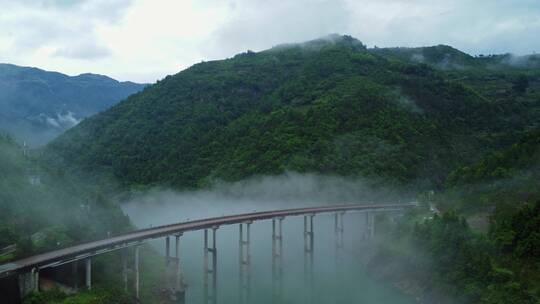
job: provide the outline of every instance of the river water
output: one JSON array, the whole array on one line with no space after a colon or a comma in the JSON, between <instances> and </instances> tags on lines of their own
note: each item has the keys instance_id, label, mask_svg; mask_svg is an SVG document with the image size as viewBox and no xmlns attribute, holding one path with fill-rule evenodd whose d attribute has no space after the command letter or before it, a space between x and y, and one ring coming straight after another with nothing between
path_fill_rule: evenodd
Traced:
<instances>
[{"instance_id":1,"label":"river water","mask_svg":"<svg viewBox=\"0 0 540 304\"><path fill-rule=\"evenodd\" d=\"M303 216L288 217L283 220L283 267L282 290L280 303L334 303L413 304L414 300L402 294L387 283L378 281L369 277L360 261L363 254L369 247L371 241L362 238L366 228L365 213L345 213L344 220L344 249L335 251L334 214L317 214L314 219L314 258L313 280L311 284L307 283L306 278L303 225ZM207 202L191 197L168 197L166 199L160 198L145 199L123 205L123 209L130 217L133 223L141 228L229 214L317 205L308 203L274 202L254 203L247 200L234 202L225 200ZM251 298L250 303L272 303L272 221L255 221L251 226ZM239 225L221 226L217 231L217 303L239 303ZM203 231L185 233L180 239L180 256L183 273L187 284L186 302L191 304L204 303L203 282ZM165 239L159 239L150 243L161 252L165 251ZM174 255L174 236L171 240L171 251Z\"/></svg>"}]
</instances>

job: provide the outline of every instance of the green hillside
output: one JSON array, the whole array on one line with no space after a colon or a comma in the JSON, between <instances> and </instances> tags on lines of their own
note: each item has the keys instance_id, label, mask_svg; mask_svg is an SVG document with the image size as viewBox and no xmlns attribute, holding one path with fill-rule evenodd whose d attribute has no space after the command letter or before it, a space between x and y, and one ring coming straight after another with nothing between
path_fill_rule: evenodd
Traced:
<instances>
[{"instance_id":1,"label":"green hillside","mask_svg":"<svg viewBox=\"0 0 540 304\"><path fill-rule=\"evenodd\" d=\"M405 61L410 62L429 64L442 69L462 68L466 67L470 68L483 66L473 57L450 46L444 45L436 45L438 46L410 48L401 47L393 48L375 48L371 50L372 53Z\"/></svg>"},{"instance_id":2,"label":"green hillside","mask_svg":"<svg viewBox=\"0 0 540 304\"><path fill-rule=\"evenodd\" d=\"M0 261L23 256L33 253L63 247L81 241L106 237L110 233L119 233L130 228L129 220L123 214L117 205L97 193L78 184L58 170L52 170L24 154L22 148L7 136L0 135L0 249L12 245L16 245L16 251L10 255L0 256Z\"/></svg>"},{"instance_id":3,"label":"green hillside","mask_svg":"<svg viewBox=\"0 0 540 304\"><path fill-rule=\"evenodd\" d=\"M514 144L507 148L490 153L476 163L458 168L449 175L446 187L447 191L439 199L443 205L456 201L462 206L471 206L482 207L500 205L510 206L526 202L532 203L540 200L540 128L528 132Z\"/></svg>"},{"instance_id":4,"label":"green hillside","mask_svg":"<svg viewBox=\"0 0 540 304\"><path fill-rule=\"evenodd\" d=\"M116 202L91 184L83 184L57 168L51 168L45 163L36 160L32 151L27 152L11 138L0 134L0 266L23 257L97 239L101 239L130 230L133 226ZM75 294L62 292L57 288L42 290L38 293L32 293L23 299L22 303L132 303L137 302L131 294L124 291L122 276L122 254L118 252L92 257L92 291L81 289ZM163 286L164 263L161 256L148 246L142 246L141 268L146 269L141 284L141 303L160 303L159 295L154 292L154 284ZM42 278L48 278L69 286L73 283L73 264L41 270ZM3 303L20 303L17 285L17 276L0 279L0 298ZM81 268L79 274L83 273Z\"/></svg>"},{"instance_id":5,"label":"green hillside","mask_svg":"<svg viewBox=\"0 0 540 304\"><path fill-rule=\"evenodd\" d=\"M249 51L226 60L203 62L173 76L169 76L108 110L85 120L46 147L48 157L88 173L111 175L126 186L163 184L183 188L202 187L215 179L236 180L259 174L276 174L287 171L331 173L349 176L363 176L393 184L419 184L428 187L441 187L448 173L460 165L477 161L486 152L509 144L527 126L534 124L535 117L517 120L511 117L517 113L532 113L530 104L516 110L509 101L488 98L473 86L450 78L447 71L430 64L413 62L388 54L366 49L358 40L347 36L334 37L300 44L285 45L257 53ZM473 57L462 55L468 61L475 61Z\"/></svg>"},{"instance_id":6,"label":"green hillside","mask_svg":"<svg viewBox=\"0 0 540 304\"><path fill-rule=\"evenodd\" d=\"M533 127L540 127L540 55L515 56L511 54L493 55L481 55L474 57L448 46L440 45L431 47L415 48L388 48L382 49L376 48L369 51L395 60L403 60L410 63L427 64L441 72L448 81L457 82L474 90L487 99L503 108L505 115L501 118L511 125L527 125ZM511 141L505 141L506 145L516 138L507 137ZM506 132L510 131L502 129Z\"/></svg>"},{"instance_id":7,"label":"green hillside","mask_svg":"<svg viewBox=\"0 0 540 304\"><path fill-rule=\"evenodd\" d=\"M451 176L449 183L455 185L473 184L482 181L492 181L506 178L514 176L524 171L528 171L531 174L535 174L540 164L540 129L530 132L510 147L502 151L499 151L487 156L483 160L476 164L458 169Z\"/></svg>"}]
</instances>

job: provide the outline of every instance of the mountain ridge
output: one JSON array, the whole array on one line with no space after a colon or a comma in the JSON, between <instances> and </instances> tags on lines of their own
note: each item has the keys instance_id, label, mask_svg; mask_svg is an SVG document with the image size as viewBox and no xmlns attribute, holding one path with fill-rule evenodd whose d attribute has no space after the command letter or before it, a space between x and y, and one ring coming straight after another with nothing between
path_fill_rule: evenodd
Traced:
<instances>
[{"instance_id":1,"label":"mountain ridge","mask_svg":"<svg viewBox=\"0 0 540 304\"><path fill-rule=\"evenodd\" d=\"M89 73L85 73L75 76L70 76L57 72L52 72L33 67L21 67L16 65L1 63L0 68L0 110L3 114L3 118L0 122L0 129L12 134L21 142L25 142L33 146L42 145L68 128L76 124L83 118L107 108L128 96L143 89L146 85L129 82L120 82L107 76Z\"/></svg>"}]
</instances>

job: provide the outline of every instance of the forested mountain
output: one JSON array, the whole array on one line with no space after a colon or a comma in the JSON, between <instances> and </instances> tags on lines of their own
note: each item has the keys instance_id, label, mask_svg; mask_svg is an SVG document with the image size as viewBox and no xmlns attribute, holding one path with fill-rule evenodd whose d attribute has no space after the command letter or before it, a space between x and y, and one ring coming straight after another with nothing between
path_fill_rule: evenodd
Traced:
<instances>
[{"instance_id":1,"label":"forested mountain","mask_svg":"<svg viewBox=\"0 0 540 304\"><path fill-rule=\"evenodd\" d=\"M24 141L31 145L42 145L67 129L75 125L83 118L103 110L132 94L141 90L146 85L129 82L120 82L105 76L93 74L83 74L72 77L56 72L50 72L34 68L17 66L9 64L0 64L0 128L12 134L20 142Z\"/></svg>"},{"instance_id":2,"label":"forested mountain","mask_svg":"<svg viewBox=\"0 0 540 304\"><path fill-rule=\"evenodd\" d=\"M256 53L249 51L229 59L200 63L173 76L169 76L108 110L86 120L47 146L48 156L55 155L56 160L88 172L106 172L126 185L171 184L179 188L204 186L214 179L235 180L258 174L276 174L287 170L364 176L394 184L419 184L431 187L441 186L449 172L461 165L479 160L484 153L511 144L522 131L539 122L539 102L530 97L539 93L538 71L533 69L495 71L483 65L485 58L475 58L445 46L422 49L432 64L420 63L403 56L401 49L368 49L356 39L348 36L334 36L301 44L284 45ZM461 63L459 69L440 68L435 62L444 58ZM494 95L481 88L487 84L503 90ZM514 85L525 80L525 88Z\"/></svg>"}]
</instances>

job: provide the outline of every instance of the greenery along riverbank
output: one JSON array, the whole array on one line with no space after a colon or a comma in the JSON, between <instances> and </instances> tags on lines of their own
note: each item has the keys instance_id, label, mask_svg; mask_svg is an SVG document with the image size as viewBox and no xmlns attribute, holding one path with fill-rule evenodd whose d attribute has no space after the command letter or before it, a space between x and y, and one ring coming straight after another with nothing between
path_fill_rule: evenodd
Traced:
<instances>
[{"instance_id":1,"label":"greenery along riverbank","mask_svg":"<svg viewBox=\"0 0 540 304\"><path fill-rule=\"evenodd\" d=\"M399 286L418 296L422 303L432 303L435 299L439 303L540 303L540 214L540 131L532 130L512 146L488 155L476 163L456 170L448 181L446 190L429 198L429 203L436 205L444 211L443 215L421 214L411 214L398 225L388 228L389 234L380 247L378 253L370 263L372 270L380 276L393 281ZM477 218L482 219L488 225L477 225Z\"/></svg>"},{"instance_id":2,"label":"greenery along riverbank","mask_svg":"<svg viewBox=\"0 0 540 304\"><path fill-rule=\"evenodd\" d=\"M403 290L416 296L420 303L488 303L492 304L527 303L540 303L540 256L537 249L540 245L540 202L525 204L511 211L497 212L491 219L492 224L488 234L483 234L472 230L465 219L452 212L447 212L440 216L436 215L429 219L421 219L413 214L396 226L392 227L369 264L370 271L383 279L391 281Z\"/></svg>"},{"instance_id":3,"label":"greenery along riverbank","mask_svg":"<svg viewBox=\"0 0 540 304\"><path fill-rule=\"evenodd\" d=\"M53 169L31 156L9 136L0 135L0 249L7 247L16 249L0 256L0 264L37 253L57 249L81 242L102 238L127 231L132 228L131 223L114 200L109 199L97 188L90 185L84 185L58 168ZM48 289L36 294L32 294L24 299L24 304L94 303L133 303L133 293L125 293L123 289L123 280L121 276L121 252L114 252L93 258L93 291L70 295L55 289ZM141 268L145 274L141 279L141 299L146 303L164 303L159 287L163 279L164 267L161 256L148 246L143 246L141 257ZM42 281L48 278L73 287L72 264L59 267L42 271ZM0 279L0 300L18 302L18 288L8 279ZM84 273L82 269L78 273Z\"/></svg>"},{"instance_id":4,"label":"greenery along riverbank","mask_svg":"<svg viewBox=\"0 0 540 304\"><path fill-rule=\"evenodd\" d=\"M130 229L130 224L128 219L114 202L106 198L93 188L81 185L67 175L59 168L52 169L46 164L27 155L21 146L17 144L8 136L0 135L0 249L10 245L15 245L16 251L9 255L0 257L4 261L10 259L26 256L33 253L51 250L67 246L78 242L107 237L107 235L119 233Z\"/></svg>"}]
</instances>

